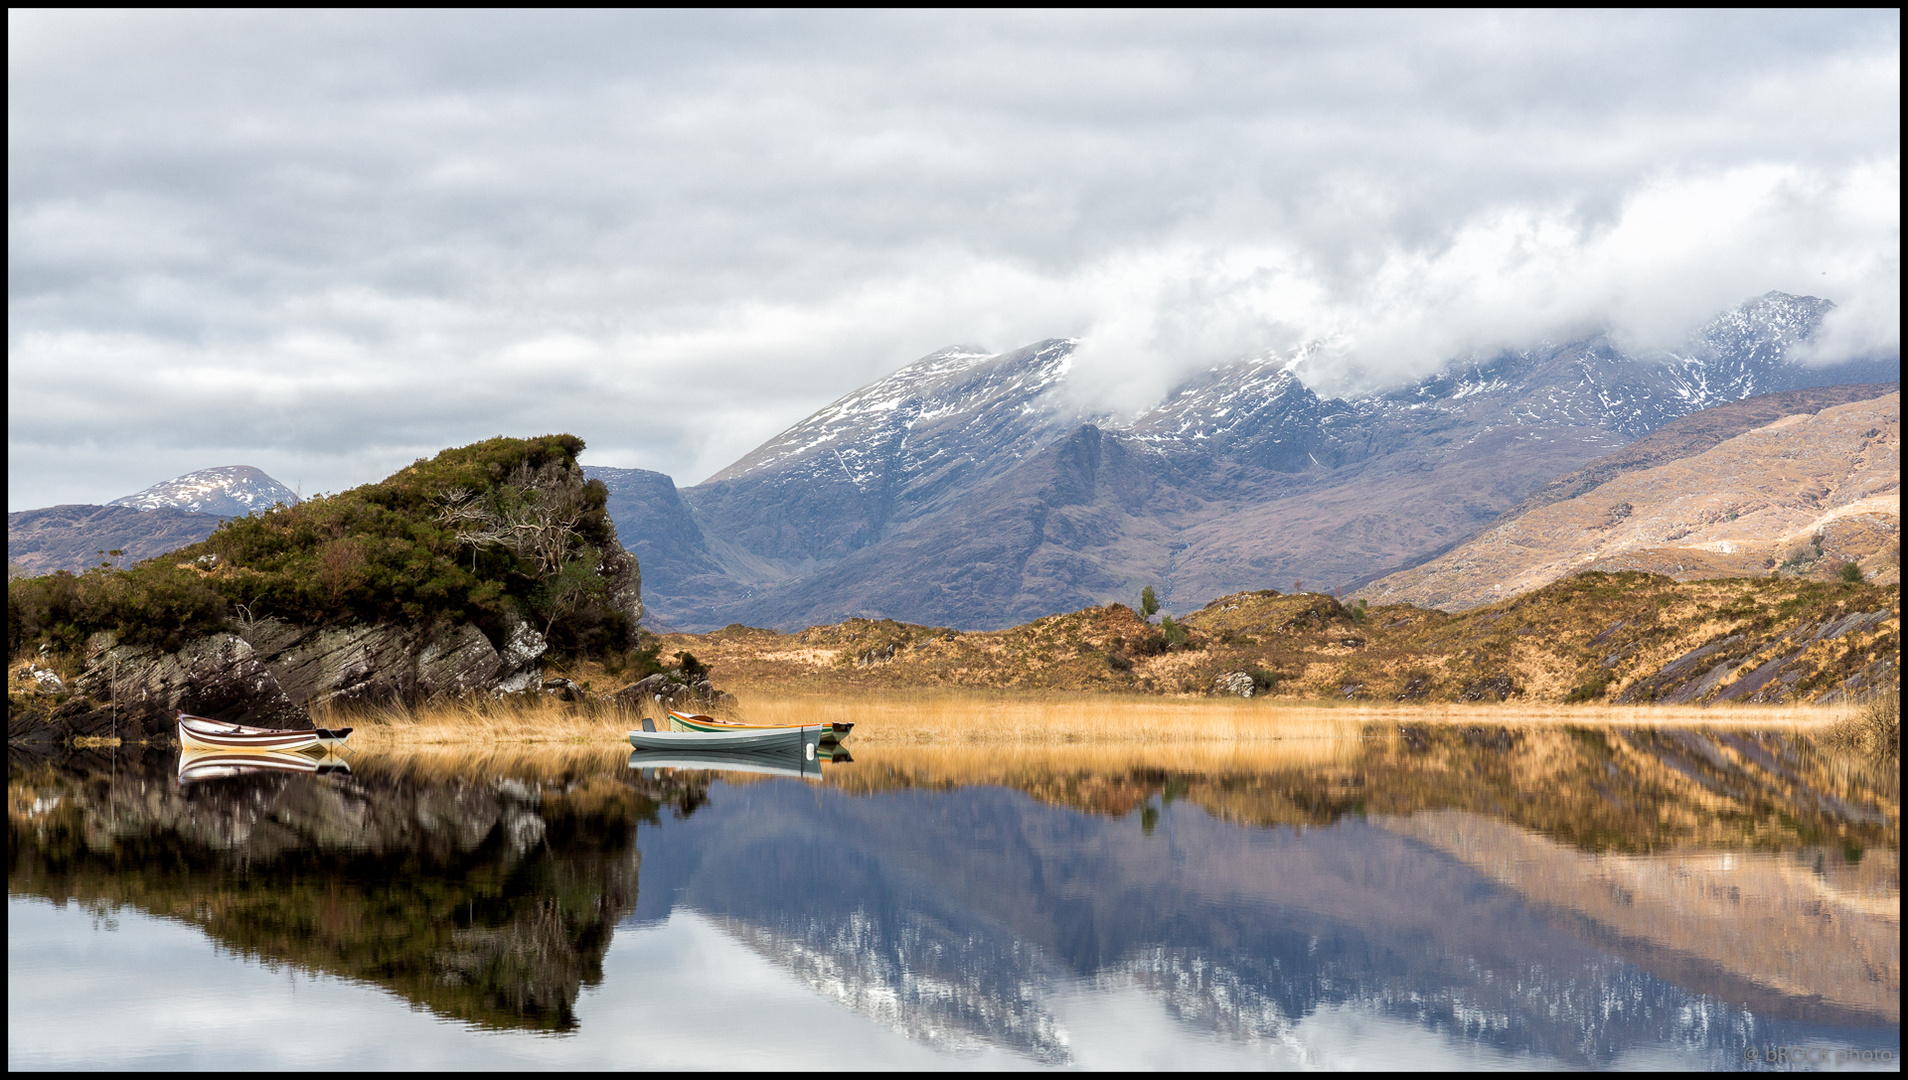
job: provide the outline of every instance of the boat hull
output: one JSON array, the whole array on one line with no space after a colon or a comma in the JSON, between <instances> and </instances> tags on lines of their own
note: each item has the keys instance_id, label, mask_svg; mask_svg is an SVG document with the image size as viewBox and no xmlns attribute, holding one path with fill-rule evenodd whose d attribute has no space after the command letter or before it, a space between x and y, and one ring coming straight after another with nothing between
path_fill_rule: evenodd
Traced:
<instances>
[{"instance_id":1,"label":"boat hull","mask_svg":"<svg viewBox=\"0 0 1908 1080\"><path fill-rule=\"evenodd\" d=\"M805 761L814 762L824 729L818 725L808 727L704 731L630 731L629 738L632 747L639 750L690 751L734 751L794 754Z\"/></svg>"},{"instance_id":2,"label":"boat hull","mask_svg":"<svg viewBox=\"0 0 1908 1080\"><path fill-rule=\"evenodd\" d=\"M249 728L241 725L227 724L181 713L178 722L178 732L182 747L201 750L279 752L297 752L319 745L322 738L317 730L280 730Z\"/></svg>"},{"instance_id":3,"label":"boat hull","mask_svg":"<svg viewBox=\"0 0 1908 1080\"><path fill-rule=\"evenodd\" d=\"M846 737L854 726L852 722L836 722L819 725L768 725L719 720L705 715L683 713L672 710L668 714L673 730L711 732L775 730L794 730L800 728L819 726L824 740L835 740Z\"/></svg>"}]
</instances>

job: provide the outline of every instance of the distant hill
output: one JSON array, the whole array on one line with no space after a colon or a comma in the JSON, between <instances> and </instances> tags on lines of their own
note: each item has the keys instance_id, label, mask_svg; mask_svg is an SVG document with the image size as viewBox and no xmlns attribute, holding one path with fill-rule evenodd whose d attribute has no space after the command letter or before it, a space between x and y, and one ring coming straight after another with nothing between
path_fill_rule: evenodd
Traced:
<instances>
[{"instance_id":1,"label":"distant hill","mask_svg":"<svg viewBox=\"0 0 1908 1080\"><path fill-rule=\"evenodd\" d=\"M123 567L205 540L225 517L164 507L144 511L125 506L71 504L8 514L7 552L10 576L39 576L61 570L79 573L106 560ZM122 549L125 555L109 559L98 552Z\"/></svg>"},{"instance_id":2,"label":"distant hill","mask_svg":"<svg viewBox=\"0 0 1908 1080\"><path fill-rule=\"evenodd\" d=\"M268 509L276 504L296 505L300 500L294 492L259 469L249 466L226 466L195 471L155 485L135 494L112 500L108 505L147 510L167 507L223 517L237 517Z\"/></svg>"},{"instance_id":3,"label":"distant hill","mask_svg":"<svg viewBox=\"0 0 1908 1080\"><path fill-rule=\"evenodd\" d=\"M9 513L8 544L9 579L64 570L77 573L106 561L125 566L204 540L222 520L246 516L281 503L289 507L301 501L295 493L254 466L227 466L194 471L102 505L73 504ZM121 550L124 555L108 560L98 552Z\"/></svg>"},{"instance_id":4,"label":"distant hill","mask_svg":"<svg viewBox=\"0 0 1908 1080\"><path fill-rule=\"evenodd\" d=\"M1769 417L1785 406L1781 395L1706 411L1689 417L1550 486L1513 514L1448 553L1361 590L1371 601L1461 610L1522 593L1581 570L1644 570L1682 579L1779 575L1829 577L1853 560L1876 582L1899 582L1900 484L1900 393L1895 392L1863 401ZM1757 420L1770 421L1725 438L1720 437Z\"/></svg>"},{"instance_id":5,"label":"distant hill","mask_svg":"<svg viewBox=\"0 0 1908 1080\"><path fill-rule=\"evenodd\" d=\"M1110 600L1132 602L1143 585L1154 585L1169 611L1185 611L1216 595L1265 587L1354 588L1447 551L1554 481L1684 415L1759 394L1898 379L1898 356L1813 368L1791 358L1833 304L1774 292L1720 315L1671 352L1632 356L1601 334L1454 364L1434 377L1391 391L1343 399L1322 397L1304 383L1308 354L1261 356L1200 372L1140 416L1082 415L1064 391L1077 342L1056 338L997 355L974 347L946 348L837 400L700 484L662 500L688 513L644 564L650 609L669 627L695 629L738 623L794 628L863 615L983 630ZM641 536L646 525L612 507L623 536ZM662 503L630 498L627 513Z\"/></svg>"}]
</instances>

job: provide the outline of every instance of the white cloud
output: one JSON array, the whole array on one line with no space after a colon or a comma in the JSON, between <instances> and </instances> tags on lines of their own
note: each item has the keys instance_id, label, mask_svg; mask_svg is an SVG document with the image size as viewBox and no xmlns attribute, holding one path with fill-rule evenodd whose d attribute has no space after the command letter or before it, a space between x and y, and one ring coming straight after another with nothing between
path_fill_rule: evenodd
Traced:
<instances>
[{"instance_id":1,"label":"white cloud","mask_svg":"<svg viewBox=\"0 0 1908 1080\"><path fill-rule=\"evenodd\" d=\"M1823 354L1899 346L1899 18L1897 13L1342 15L483 14L458 21L401 14L9 14L9 505L108 499L192 468L241 462L300 473L327 490L370 480L424 452L501 432L577 431L600 463L660 468L692 483L832 398L919 355L958 340L1008 348L1049 336L1084 336L1080 390L1090 402L1134 407L1195 365L1328 337L1338 360L1309 373L1329 387L1417 374L1449 356L1593 323L1653 341L1771 287L1837 300Z\"/></svg>"}]
</instances>

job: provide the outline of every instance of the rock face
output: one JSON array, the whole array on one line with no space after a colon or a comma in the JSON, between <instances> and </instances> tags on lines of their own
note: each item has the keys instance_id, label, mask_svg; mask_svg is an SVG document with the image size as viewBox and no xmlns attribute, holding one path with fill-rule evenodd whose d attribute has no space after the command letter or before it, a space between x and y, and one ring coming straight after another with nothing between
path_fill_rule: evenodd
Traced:
<instances>
[{"instance_id":1,"label":"rock face","mask_svg":"<svg viewBox=\"0 0 1908 1080\"><path fill-rule=\"evenodd\" d=\"M1215 595L1306 581L1351 589L1449 550L1550 481L1681 416L1747 396L1806 387L1894 380L1899 364L1891 355L1814 369L1789 356L1832 306L1823 300L1770 293L1716 319L1673 352L1632 356L1601 335L1468 361L1408 387L1344 399L1323 396L1303 382L1309 355L1259 357L1198 373L1141 416L1082 415L1063 392L1077 342L1051 339L996 356L971 347L942 350L841 398L679 497L693 515L650 560L651 606L671 627L700 630L735 622L795 629L856 615L985 630L1090 604L1129 601L1150 583L1170 611L1184 611ZM673 484L645 487L610 510L629 536L644 531L634 513L675 515Z\"/></svg>"},{"instance_id":2,"label":"rock face","mask_svg":"<svg viewBox=\"0 0 1908 1080\"><path fill-rule=\"evenodd\" d=\"M113 703L123 737L142 731L147 738L173 736L178 711L224 721L268 727L302 729L314 726L302 707L285 693L278 679L250 644L235 634L220 633L190 642L173 653L152 646L120 645L111 634L96 634L88 646L88 670L75 681L75 689L99 701Z\"/></svg>"},{"instance_id":3,"label":"rock face","mask_svg":"<svg viewBox=\"0 0 1908 1080\"><path fill-rule=\"evenodd\" d=\"M388 625L302 628L277 619L263 618L243 627L240 633L272 671L291 700L307 708L335 701L376 702L450 696L495 688L521 689L541 679L542 636L522 622L508 663L480 630L469 624L429 630Z\"/></svg>"}]
</instances>

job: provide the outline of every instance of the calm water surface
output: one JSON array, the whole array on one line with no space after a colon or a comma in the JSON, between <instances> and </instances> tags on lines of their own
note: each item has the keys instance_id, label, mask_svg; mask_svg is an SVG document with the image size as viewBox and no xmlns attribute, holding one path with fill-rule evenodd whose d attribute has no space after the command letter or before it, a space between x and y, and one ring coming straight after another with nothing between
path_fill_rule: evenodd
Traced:
<instances>
[{"instance_id":1,"label":"calm water surface","mask_svg":"<svg viewBox=\"0 0 1908 1080\"><path fill-rule=\"evenodd\" d=\"M777 1068L1793 1068L1764 1056L1801 1053L1807 1066L1899 1068L1899 771L1827 754L1797 736L1710 732L1388 728L1366 738L1205 752L1019 747L864 748L813 776L659 767L616 750L457 756L354 753L348 771L228 773L157 751L41 755L14 749L9 756L9 1068L720 1067Z\"/></svg>"}]
</instances>

